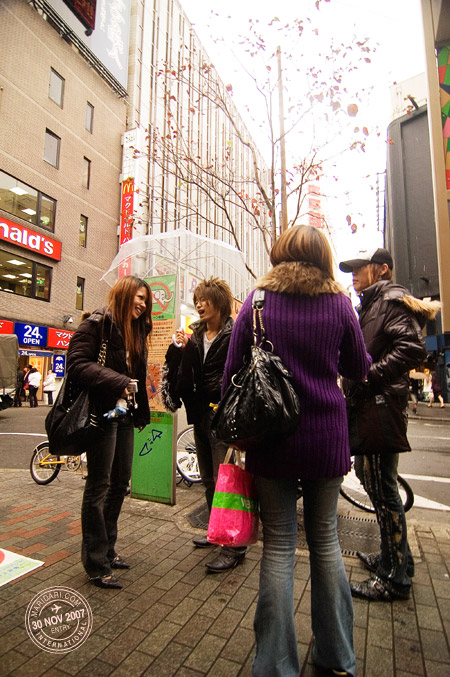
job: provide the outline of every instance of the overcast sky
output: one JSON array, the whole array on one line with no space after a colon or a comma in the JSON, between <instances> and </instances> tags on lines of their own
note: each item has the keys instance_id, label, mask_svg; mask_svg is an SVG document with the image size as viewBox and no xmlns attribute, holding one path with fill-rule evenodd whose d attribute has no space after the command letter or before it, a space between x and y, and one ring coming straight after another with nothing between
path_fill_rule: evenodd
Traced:
<instances>
[{"instance_id":1,"label":"overcast sky","mask_svg":"<svg viewBox=\"0 0 450 677\"><path fill-rule=\"evenodd\" d=\"M380 139L371 138L367 153L353 156L341 165L341 193L345 192L346 198L328 206L337 223L341 224L346 209L354 214L354 219L366 225L355 237L338 242L346 250L359 248L361 241L376 244L380 244L380 236L376 231L376 221L374 192L369 186L377 172L385 170L387 126L391 120L391 105L390 86L423 72L425 64L420 0L378 0L374 3L367 0L331 0L321 4L319 40L320 48L324 50L331 35L344 41L354 34L362 38L368 37L379 46L372 60L370 75L374 88L370 108L366 114L370 116L370 124L377 125L381 133ZM237 51L236 40L239 33L245 34L249 18L260 19L262 26L276 15L282 23L288 23L292 17L303 18L311 14L312 0L226 0L179 0L224 82L232 84L236 105L243 108L248 97L248 87L236 61L230 56L230 46L234 40L233 50ZM364 180L369 173L372 179ZM224 41L216 40L223 35Z\"/></svg>"}]
</instances>

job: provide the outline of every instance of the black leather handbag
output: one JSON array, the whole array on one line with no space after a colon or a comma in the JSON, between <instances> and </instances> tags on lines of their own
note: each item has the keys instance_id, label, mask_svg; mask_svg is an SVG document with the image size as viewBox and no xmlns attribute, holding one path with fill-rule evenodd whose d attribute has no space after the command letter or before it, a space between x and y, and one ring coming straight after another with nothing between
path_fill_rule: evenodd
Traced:
<instances>
[{"instance_id":1,"label":"black leather handbag","mask_svg":"<svg viewBox=\"0 0 450 677\"><path fill-rule=\"evenodd\" d=\"M372 393L368 384L356 384L346 398L350 448L352 455L370 455L388 453L398 453L412 451L407 437L407 419L400 400L390 393Z\"/></svg>"},{"instance_id":2,"label":"black leather handbag","mask_svg":"<svg viewBox=\"0 0 450 677\"><path fill-rule=\"evenodd\" d=\"M300 405L298 397L291 383L291 374L282 361L273 351L273 345L266 336L262 318L262 312L264 304L264 290L256 289L253 299L253 331L254 343L251 349L251 357L249 363L243 366L239 372L233 376L213 418L211 431L213 436L243 450L252 449L267 443L273 436L284 437L292 433L300 422ZM265 350L264 345L271 350Z\"/></svg>"},{"instance_id":3,"label":"black leather handbag","mask_svg":"<svg viewBox=\"0 0 450 677\"><path fill-rule=\"evenodd\" d=\"M80 387L66 375L53 406L45 419L45 426L49 442L50 452L55 455L78 455L83 452L95 442L104 430L102 417L99 412L95 397L89 389ZM106 342L102 342L97 363L104 366L106 358Z\"/></svg>"}]
</instances>

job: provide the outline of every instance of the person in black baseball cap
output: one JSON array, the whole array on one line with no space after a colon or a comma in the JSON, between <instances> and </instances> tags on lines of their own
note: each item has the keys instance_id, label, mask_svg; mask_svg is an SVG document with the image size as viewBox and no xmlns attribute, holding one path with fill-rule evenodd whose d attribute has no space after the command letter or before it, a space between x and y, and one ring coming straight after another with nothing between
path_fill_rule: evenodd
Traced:
<instances>
[{"instance_id":1,"label":"person in black baseball cap","mask_svg":"<svg viewBox=\"0 0 450 677\"><path fill-rule=\"evenodd\" d=\"M364 252L360 252L360 256L351 260L341 262L339 265L340 270L345 273L354 272L352 271L372 263L382 264L386 264L391 271L393 268L393 260L388 250L384 248L378 248L371 251Z\"/></svg>"},{"instance_id":2,"label":"person in black baseball cap","mask_svg":"<svg viewBox=\"0 0 450 677\"><path fill-rule=\"evenodd\" d=\"M341 262L340 271L352 273L353 286L361 301L357 311L367 350L373 361L364 384L343 383L349 406L349 426L351 451L355 456L355 469L374 505L380 530L380 553L356 553L367 569L374 573L367 580L351 583L352 595L371 600L389 601L409 598L414 570L414 562L408 543L404 507L398 491L397 476L399 452L411 450L407 437L407 407L409 388L408 372L426 359L427 352L421 329L427 320L433 318L441 305L436 301L426 302L411 296L406 288L393 282L393 259L386 248L378 248L362 252L355 258Z\"/></svg>"}]
</instances>

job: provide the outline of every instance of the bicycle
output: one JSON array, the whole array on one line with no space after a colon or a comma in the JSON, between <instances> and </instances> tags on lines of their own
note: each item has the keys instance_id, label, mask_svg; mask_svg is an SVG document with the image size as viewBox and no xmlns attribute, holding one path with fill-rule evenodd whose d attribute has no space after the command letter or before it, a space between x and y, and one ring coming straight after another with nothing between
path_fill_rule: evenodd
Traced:
<instances>
[{"instance_id":1,"label":"bicycle","mask_svg":"<svg viewBox=\"0 0 450 677\"><path fill-rule=\"evenodd\" d=\"M63 465L68 471L77 472L81 468L83 473L83 477L86 476L86 470L87 466L85 453L78 456L59 456L50 453L48 439L37 445L33 451L30 463L30 470L31 476L36 483L40 485L46 485L52 482L58 475Z\"/></svg>"},{"instance_id":2,"label":"bicycle","mask_svg":"<svg viewBox=\"0 0 450 677\"><path fill-rule=\"evenodd\" d=\"M178 435L177 440L177 459L176 463L177 475L177 485L184 481L189 487L193 484L202 482L199 469L193 430L193 426L189 426Z\"/></svg>"},{"instance_id":3,"label":"bicycle","mask_svg":"<svg viewBox=\"0 0 450 677\"><path fill-rule=\"evenodd\" d=\"M178 484L183 480L190 486L194 483L201 482L198 466L195 443L192 425L180 433L177 440L177 471L179 479ZM375 513L375 510L367 493L355 472L354 465L354 457L352 457L352 464L351 469L348 474L344 477L340 490L341 496L353 505L369 513ZM398 475L398 485L399 491L404 507L405 512L408 512L414 504L414 494L412 489L404 478ZM299 481L298 494L299 499L302 495L301 484Z\"/></svg>"}]
</instances>

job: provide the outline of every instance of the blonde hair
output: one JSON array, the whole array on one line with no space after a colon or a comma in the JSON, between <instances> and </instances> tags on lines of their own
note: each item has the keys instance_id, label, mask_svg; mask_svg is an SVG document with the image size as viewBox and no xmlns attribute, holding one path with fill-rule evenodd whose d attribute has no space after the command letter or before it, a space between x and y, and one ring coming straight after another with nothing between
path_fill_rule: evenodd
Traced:
<instances>
[{"instance_id":1,"label":"blonde hair","mask_svg":"<svg viewBox=\"0 0 450 677\"><path fill-rule=\"evenodd\" d=\"M388 267L386 271L381 274L381 271L383 264L375 263L371 263L367 264L368 270L369 286L370 286L380 280L392 280L393 273L392 269Z\"/></svg>"},{"instance_id":2,"label":"blonde hair","mask_svg":"<svg viewBox=\"0 0 450 677\"><path fill-rule=\"evenodd\" d=\"M290 262L299 261L309 263L323 271L330 279L334 280L333 265L331 248L325 236L318 228L305 225L298 225L290 228L281 235L276 241L272 248L270 255L270 260L273 266L277 265L284 262Z\"/></svg>"},{"instance_id":3,"label":"blonde hair","mask_svg":"<svg viewBox=\"0 0 450 677\"><path fill-rule=\"evenodd\" d=\"M198 300L204 299L210 302L214 308L220 312L222 326L224 326L228 318L231 314L232 303L233 299L231 290L228 284L223 280L211 277L209 280L204 280L199 283L194 290L193 299L194 306Z\"/></svg>"}]
</instances>

